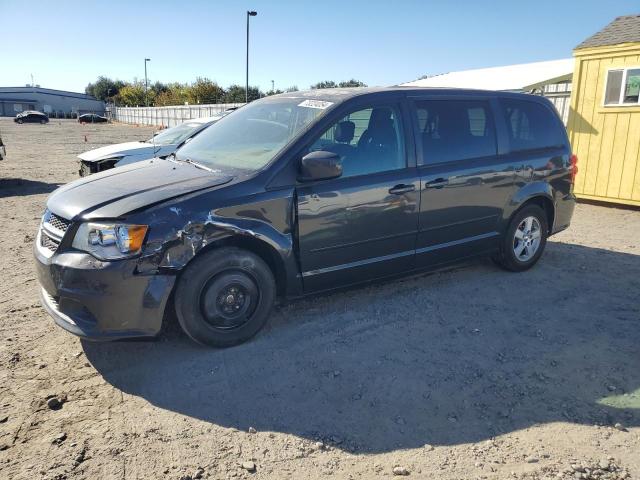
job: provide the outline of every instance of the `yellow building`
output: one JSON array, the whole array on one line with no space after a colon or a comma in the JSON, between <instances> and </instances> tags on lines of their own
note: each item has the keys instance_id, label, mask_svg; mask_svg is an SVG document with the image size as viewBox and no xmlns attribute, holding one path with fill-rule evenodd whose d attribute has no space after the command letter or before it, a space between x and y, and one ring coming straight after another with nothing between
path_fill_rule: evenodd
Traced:
<instances>
[{"instance_id":1,"label":"yellow building","mask_svg":"<svg viewBox=\"0 0 640 480\"><path fill-rule=\"evenodd\" d=\"M568 129L573 151L578 156L578 172L575 185L575 194L581 198L640 206L640 15L630 15L617 18L602 30L584 41L574 49L575 64Z\"/></svg>"}]
</instances>

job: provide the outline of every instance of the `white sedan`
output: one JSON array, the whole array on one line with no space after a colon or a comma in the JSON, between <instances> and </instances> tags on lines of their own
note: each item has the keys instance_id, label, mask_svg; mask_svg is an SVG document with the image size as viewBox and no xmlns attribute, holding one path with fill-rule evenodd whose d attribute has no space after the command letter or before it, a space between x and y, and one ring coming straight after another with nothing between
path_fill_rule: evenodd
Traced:
<instances>
[{"instance_id":1,"label":"white sedan","mask_svg":"<svg viewBox=\"0 0 640 480\"><path fill-rule=\"evenodd\" d=\"M85 176L105 170L155 157L164 158L171 154L203 130L229 113L229 110L215 116L199 118L188 120L181 124L156 133L151 139L143 142L129 142L97 148L78 155L80 162L79 176Z\"/></svg>"}]
</instances>

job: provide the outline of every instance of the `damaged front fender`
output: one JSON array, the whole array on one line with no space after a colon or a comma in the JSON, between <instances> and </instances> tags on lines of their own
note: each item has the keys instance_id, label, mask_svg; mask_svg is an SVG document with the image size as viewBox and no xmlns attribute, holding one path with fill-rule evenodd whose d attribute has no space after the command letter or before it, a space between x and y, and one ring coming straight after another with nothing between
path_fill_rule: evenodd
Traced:
<instances>
[{"instance_id":1,"label":"damaged front fender","mask_svg":"<svg viewBox=\"0 0 640 480\"><path fill-rule=\"evenodd\" d=\"M202 251L220 245L236 245L246 248L263 257L272 268L277 281L287 285L283 295L296 296L303 290L294 248L295 212L294 191L290 191L266 192L246 198L234 198L236 205L227 205L204 210L196 207L209 203L205 198L197 197L190 200L165 206L160 206L147 213L149 217L150 234L138 263L139 273L179 272Z\"/></svg>"}]
</instances>

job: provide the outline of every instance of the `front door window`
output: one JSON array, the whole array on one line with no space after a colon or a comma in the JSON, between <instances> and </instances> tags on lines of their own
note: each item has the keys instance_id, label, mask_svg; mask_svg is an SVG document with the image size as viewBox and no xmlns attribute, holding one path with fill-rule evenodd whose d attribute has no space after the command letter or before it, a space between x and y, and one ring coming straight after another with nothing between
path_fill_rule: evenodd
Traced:
<instances>
[{"instance_id":1,"label":"front door window","mask_svg":"<svg viewBox=\"0 0 640 480\"><path fill-rule=\"evenodd\" d=\"M332 125L311 147L310 151L322 150L337 153L341 158L343 170L343 177L350 177L400 169L406 167L398 110L390 105L358 110L345 116Z\"/></svg>"}]
</instances>

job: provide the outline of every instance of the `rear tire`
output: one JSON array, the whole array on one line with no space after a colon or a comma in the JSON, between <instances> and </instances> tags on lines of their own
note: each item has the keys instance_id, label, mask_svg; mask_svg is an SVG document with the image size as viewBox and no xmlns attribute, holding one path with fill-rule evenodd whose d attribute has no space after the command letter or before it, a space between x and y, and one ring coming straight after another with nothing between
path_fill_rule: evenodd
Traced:
<instances>
[{"instance_id":1,"label":"rear tire","mask_svg":"<svg viewBox=\"0 0 640 480\"><path fill-rule=\"evenodd\" d=\"M48 122L44 120L40 120L40 123L43 125L47 123Z\"/></svg>"},{"instance_id":2,"label":"rear tire","mask_svg":"<svg viewBox=\"0 0 640 480\"><path fill-rule=\"evenodd\" d=\"M19 124L23 124L23 120L22 119L18 119L20 120L17 120L18 125Z\"/></svg>"},{"instance_id":3,"label":"rear tire","mask_svg":"<svg viewBox=\"0 0 640 480\"><path fill-rule=\"evenodd\" d=\"M502 240L500 253L494 257L494 261L504 269L515 272L525 271L537 263L545 248L548 234L548 224L545 211L537 205L530 205L524 207L513 216Z\"/></svg>"},{"instance_id":4,"label":"rear tire","mask_svg":"<svg viewBox=\"0 0 640 480\"><path fill-rule=\"evenodd\" d=\"M226 247L209 251L194 259L186 268L179 280L175 295L175 309L178 320L185 333L196 342L215 347L228 347L244 342L254 336L266 323L275 300L276 292L275 280L270 269L262 259L253 253L234 247Z\"/></svg>"}]
</instances>

